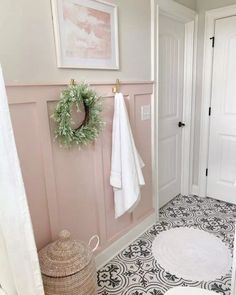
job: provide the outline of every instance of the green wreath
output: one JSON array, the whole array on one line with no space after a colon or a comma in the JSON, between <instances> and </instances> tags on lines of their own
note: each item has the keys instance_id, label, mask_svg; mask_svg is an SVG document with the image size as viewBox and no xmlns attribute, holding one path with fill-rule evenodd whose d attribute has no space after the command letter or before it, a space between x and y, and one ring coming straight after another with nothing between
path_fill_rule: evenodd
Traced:
<instances>
[{"instance_id":1,"label":"green wreath","mask_svg":"<svg viewBox=\"0 0 236 295\"><path fill-rule=\"evenodd\" d=\"M103 128L104 124L101 115L102 110L102 106L101 97L98 96L94 90L90 89L88 85L84 83L78 84L73 83L63 90L60 96L60 100L57 105L53 115L56 125L55 135L60 144L69 147L74 145L83 146L88 144L94 142ZM81 105L84 104L85 117L83 121L79 127L75 128L71 127L75 124L72 119L72 108L75 103L78 112L82 111L81 110Z\"/></svg>"}]
</instances>

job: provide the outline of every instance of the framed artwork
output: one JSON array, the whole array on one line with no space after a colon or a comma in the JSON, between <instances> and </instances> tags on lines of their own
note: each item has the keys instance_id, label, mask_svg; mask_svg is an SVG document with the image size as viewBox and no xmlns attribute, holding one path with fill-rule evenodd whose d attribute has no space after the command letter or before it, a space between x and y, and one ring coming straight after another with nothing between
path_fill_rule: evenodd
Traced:
<instances>
[{"instance_id":1,"label":"framed artwork","mask_svg":"<svg viewBox=\"0 0 236 295\"><path fill-rule=\"evenodd\" d=\"M98 0L52 0L53 21L56 46L57 62L59 68L76 68L99 69L119 69L119 57L118 34L118 24L117 7L116 5Z\"/></svg>"}]
</instances>

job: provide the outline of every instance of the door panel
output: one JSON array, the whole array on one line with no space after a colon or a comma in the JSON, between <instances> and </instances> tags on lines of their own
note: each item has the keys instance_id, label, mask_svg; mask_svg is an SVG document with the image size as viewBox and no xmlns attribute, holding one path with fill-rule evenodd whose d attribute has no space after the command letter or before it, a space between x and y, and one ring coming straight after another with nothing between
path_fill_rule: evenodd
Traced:
<instances>
[{"instance_id":1,"label":"door panel","mask_svg":"<svg viewBox=\"0 0 236 295\"><path fill-rule=\"evenodd\" d=\"M207 195L219 199L229 202L236 203L236 118L236 33L236 16L226 18L217 20L215 26L215 43L213 67L212 94L212 100L211 105L212 111L210 127L209 160L208 167L208 180Z\"/></svg>"},{"instance_id":2,"label":"door panel","mask_svg":"<svg viewBox=\"0 0 236 295\"><path fill-rule=\"evenodd\" d=\"M177 137L174 135L160 140L160 144L159 148L160 150L160 154L165 154L165 153L169 155L165 160L160 162L161 168L161 172L159 176L159 183L160 187L164 189L166 187L172 183L176 181L177 175L177 165L178 151L177 149L178 145L177 141Z\"/></svg>"},{"instance_id":3,"label":"door panel","mask_svg":"<svg viewBox=\"0 0 236 295\"><path fill-rule=\"evenodd\" d=\"M164 205L174 197L180 193L181 179L181 149L182 141L181 128L178 127L178 122L182 120L183 98L183 84L184 62L184 50L185 28L184 24L166 16L160 15L159 26L159 186L160 206Z\"/></svg>"}]
</instances>

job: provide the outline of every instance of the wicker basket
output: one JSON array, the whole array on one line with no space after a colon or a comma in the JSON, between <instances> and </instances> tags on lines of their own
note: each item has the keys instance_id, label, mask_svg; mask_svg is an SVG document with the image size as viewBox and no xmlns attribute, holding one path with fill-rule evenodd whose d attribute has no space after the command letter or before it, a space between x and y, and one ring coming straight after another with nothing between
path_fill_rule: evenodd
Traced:
<instances>
[{"instance_id":1,"label":"wicker basket","mask_svg":"<svg viewBox=\"0 0 236 295\"><path fill-rule=\"evenodd\" d=\"M93 253L97 248L99 244L99 240L98 236L94 236L90 239L88 247L82 242L76 241L71 239L70 232L63 230L59 235L59 239L45 247L39 253L39 257L45 293L47 295L93 295L97 294L96 269ZM94 249L91 249L90 245L95 238L97 239L97 243Z\"/></svg>"}]
</instances>

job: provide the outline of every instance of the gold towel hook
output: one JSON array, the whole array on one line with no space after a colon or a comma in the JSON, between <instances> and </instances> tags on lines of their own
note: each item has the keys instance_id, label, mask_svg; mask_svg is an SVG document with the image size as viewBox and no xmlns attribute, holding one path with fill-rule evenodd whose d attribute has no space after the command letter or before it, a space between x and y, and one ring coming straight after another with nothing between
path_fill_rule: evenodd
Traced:
<instances>
[{"instance_id":1,"label":"gold towel hook","mask_svg":"<svg viewBox=\"0 0 236 295\"><path fill-rule=\"evenodd\" d=\"M76 84L75 79L71 79L70 81L70 85L75 85Z\"/></svg>"},{"instance_id":2,"label":"gold towel hook","mask_svg":"<svg viewBox=\"0 0 236 295\"><path fill-rule=\"evenodd\" d=\"M115 93L119 93L120 91L120 83L119 79L116 79L116 85L112 87L112 92Z\"/></svg>"}]
</instances>

